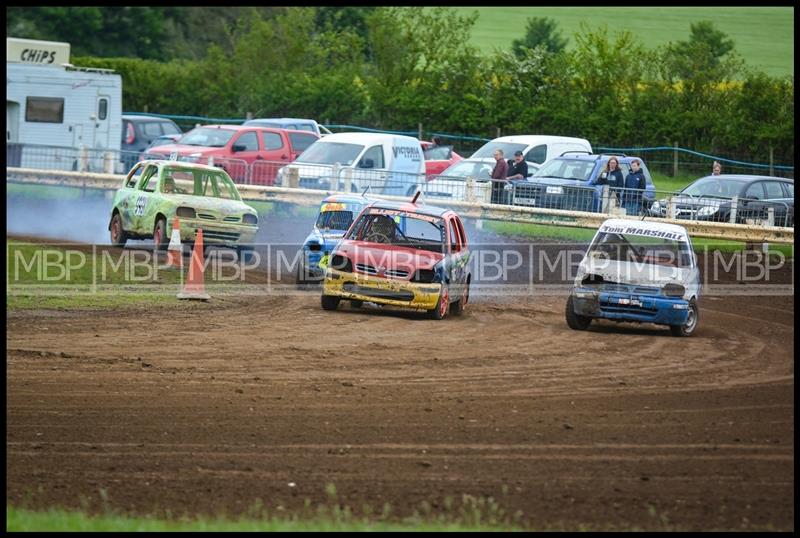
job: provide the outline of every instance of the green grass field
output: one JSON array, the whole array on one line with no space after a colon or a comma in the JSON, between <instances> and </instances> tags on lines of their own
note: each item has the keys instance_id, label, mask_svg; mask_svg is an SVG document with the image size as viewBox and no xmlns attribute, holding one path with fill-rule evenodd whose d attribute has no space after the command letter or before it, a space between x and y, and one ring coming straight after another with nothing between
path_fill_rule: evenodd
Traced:
<instances>
[{"instance_id":1,"label":"green grass field","mask_svg":"<svg viewBox=\"0 0 800 538\"><path fill-rule=\"evenodd\" d=\"M512 41L524 37L527 18L533 17L550 17L556 21L562 36L568 39L568 50L575 45L574 33L579 31L581 22L586 22L593 31L605 26L611 35L620 30L632 30L647 48L654 48L670 41L688 40L691 23L703 20L713 21L716 28L726 33L734 41L737 51L750 67L756 67L773 76L793 75L794 49L794 7L496 7L468 7L455 9L463 13L478 12L479 18L473 29L471 43L488 52L495 48L510 48Z\"/></svg>"}]
</instances>

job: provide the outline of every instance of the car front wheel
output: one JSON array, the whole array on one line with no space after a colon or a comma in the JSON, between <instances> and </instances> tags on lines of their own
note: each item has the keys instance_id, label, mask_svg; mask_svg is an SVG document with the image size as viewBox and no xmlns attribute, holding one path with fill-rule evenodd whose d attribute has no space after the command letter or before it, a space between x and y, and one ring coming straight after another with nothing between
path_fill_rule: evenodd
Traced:
<instances>
[{"instance_id":1,"label":"car front wheel","mask_svg":"<svg viewBox=\"0 0 800 538\"><path fill-rule=\"evenodd\" d=\"M329 311L336 310L338 306L340 301L340 297L325 295L323 294L321 297L321 305L323 309Z\"/></svg>"},{"instance_id":2,"label":"car front wheel","mask_svg":"<svg viewBox=\"0 0 800 538\"><path fill-rule=\"evenodd\" d=\"M683 325L673 325L669 327L673 336L684 336L682 337L690 336L694 333L699 321L699 311L695 299L692 299L689 304L688 309L688 315L686 321Z\"/></svg>"},{"instance_id":3,"label":"car front wheel","mask_svg":"<svg viewBox=\"0 0 800 538\"><path fill-rule=\"evenodd\" d=\"M429 311L429 316L433 319L439 320L444 319L447 315L449 311L449 292L447 287L443 287L438 300L435 308Z\"/></svg>"},{"instance_id":4,"label":"car front wheel","mask_svg":"<svg viewBox=\"0 0 800 538\"><path fill-rule=\"evenodd\" d=\"M153 236L154 248L159 251L163 251L167 250L168 244L168 239L166 233L166 223L163 218L159 218L156 222L154 229Z\"/></svg>"},{"instance_id":5,"label":"car front wheel","mask_svg":"<svg viewBox=\"0 0 800 538\"><path fill-rule=\"evenodd\" d=\"M591 317L579 315L575 312L572 295L570 295L566 304L565 313L567 325L574 330L585 330L590 326L592 319Z\"/></svg>"}]
</instances>

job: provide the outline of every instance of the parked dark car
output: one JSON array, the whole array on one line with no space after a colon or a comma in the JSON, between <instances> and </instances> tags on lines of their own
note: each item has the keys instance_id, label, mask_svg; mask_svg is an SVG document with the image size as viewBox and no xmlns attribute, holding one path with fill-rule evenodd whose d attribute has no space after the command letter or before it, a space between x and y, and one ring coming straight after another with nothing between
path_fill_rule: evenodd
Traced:
<instances>
[{"instance_id":1,"label":"parked dark car","mask_svg":"<svg viewBox=\"0 0 800 538\"><path fill-rule=\"evenodd\" d=\"M653 203L649 211L652 216L670 217L669 203L674 204L674 218L707 221L730 222L734 197L737 197L735 223L762 223L768 221L769 207L774 210L774 226L794 226L794 201L793 180L784 178L770 176L725 174L699 178L674 195L671 200L664 198Z\"/></svg>"},{"instance_id":2,"label":"parked dark car","mask_svg":"<svg viewBox=\"0 0 800 538\"><path fill-rule=\"evenodd\" d=\"M122 124L121 160L124 164L126 173L138 160L141 153L146 150L153 140L164 135L181 135L183 131L171 120L154 116L136 115L122 115Z\"/></svg>"},{"instance_id":3,"label":"parked dark car","mask_svg":"<svg viewBox=\"0 0 800 538\"><path fill-rule=\"evenodd\" d=\"M557 209L597 212L602 211L602 196L603 188L608 182L603 173L606 164L612 155L573 151L569 151L547 161L526 180L497 181L493 182L492 202ZM640 212L646 213L655 196L655 187L650 173L642 158L623 155L615 155L624 179L630 172L630 164L634 159L638 160L646 182L646 186L639 199L641 204ZM623 196L623 189L614 189L611 196Z\"/></svg>"}]
</instances>

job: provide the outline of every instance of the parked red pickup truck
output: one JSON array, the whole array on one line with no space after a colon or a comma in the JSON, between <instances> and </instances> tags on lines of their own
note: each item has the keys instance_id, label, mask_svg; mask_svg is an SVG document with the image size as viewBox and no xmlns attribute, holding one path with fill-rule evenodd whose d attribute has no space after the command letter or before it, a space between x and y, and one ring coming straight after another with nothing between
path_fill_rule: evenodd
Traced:
<instances>
[{"instance_id":1,"label":"parked red pickup truck","mask_svg":"<svg viewBox=\"0 0 800 538\"><path fill-rule=\"evenodd\" d=\"M235 182L243 183L273 185L278 169L285 164L292 162L309 146L319 138L314 132L263 127L230 125L207 125L198 127L183 135L176 143L153 148L144 154L144 159L165 159L176 153L179 160L204 164L213 164L224 168Z\"/></svg>"}]
</instances>

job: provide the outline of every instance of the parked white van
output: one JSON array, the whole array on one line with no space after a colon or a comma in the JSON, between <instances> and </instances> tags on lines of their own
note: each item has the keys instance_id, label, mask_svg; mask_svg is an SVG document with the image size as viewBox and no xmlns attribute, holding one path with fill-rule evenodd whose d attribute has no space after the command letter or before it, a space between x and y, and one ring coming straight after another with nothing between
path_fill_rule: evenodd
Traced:
<instances>
[{"instance_id":1,"label":"parked white van","mask_svg":"<svg viewBox=\"0 0 800 538\"><path fill-rule=\"evenodd\" d=\"M277 184L290 185L295 177L300 187L333 190L345 190L349 182L351 192L359 192L369 186L373 193L405 196L415 193L418 184L425 181L425 161L419 140L408 136L378 133L335 133L319 139L310 146L292 163L282 168L278 173Z\"/></svg>"},{"instance_id":2,"label":"parked white van","mask_svg":"<svg viewBox=\"0 0 800 538\"><path fill-rule=\"evenodd\" d=\"M498 149L503 150L505 160L513 160L516 151L522 151L524 157L528 164L528 176L532 175L543 163L568 151L584 151L591 154L593 149L587 139L580 138L544 135L512 135L497 138L487 143L471 155L470 159L484 159L494 164L494 152Z\"/></svg>"}]
</instances>

